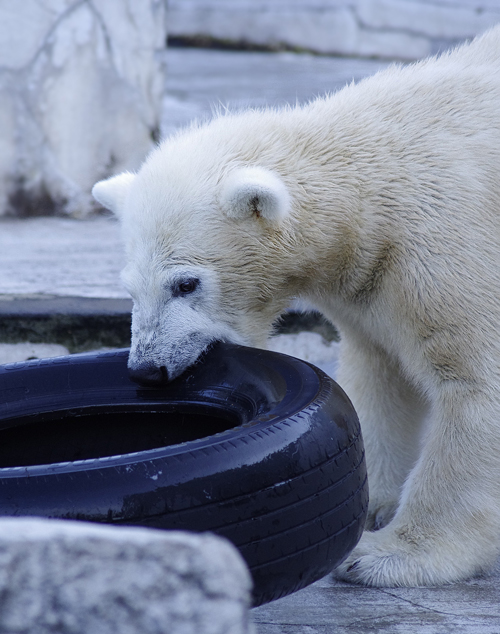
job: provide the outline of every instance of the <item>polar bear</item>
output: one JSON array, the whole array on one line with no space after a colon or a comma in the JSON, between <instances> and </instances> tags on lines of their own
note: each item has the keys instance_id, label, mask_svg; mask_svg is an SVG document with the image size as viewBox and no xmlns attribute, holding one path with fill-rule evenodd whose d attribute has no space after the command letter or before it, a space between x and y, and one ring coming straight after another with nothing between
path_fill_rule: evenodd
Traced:
<instances>
[{"instance_id":1,"label":"polar bear","mask_svg":"<svg viewBox=\"0 0 500 634\"><path fill-rule=\"evenodd\" d=\"M432 585L457 581L487 570L500 553L500 27L443 56L404 67L395 66L331 95L302 106L225 114L181 132L156 147L136 174L125 173L97 183L92 191L99 202L116 213L121 220L128 261L122 278L134 301L129 370L136 382L155 385L179 376L216 340L263 347L275 321L293 298L304 298L339 326L342 342L339 381L357 408L364 434L371 496L367 531L337 573L344 580L376 586Z\"/></svg>"}]
</instances>

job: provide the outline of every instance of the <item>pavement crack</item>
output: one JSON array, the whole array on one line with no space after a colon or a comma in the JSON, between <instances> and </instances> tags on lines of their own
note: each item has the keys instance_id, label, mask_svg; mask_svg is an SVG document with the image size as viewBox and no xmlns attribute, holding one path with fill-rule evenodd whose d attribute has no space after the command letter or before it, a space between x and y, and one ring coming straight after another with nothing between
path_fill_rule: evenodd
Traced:
<instances>
[{"instance_id":1,"label":"pavement crack","mask_svg":"<svg viewBox=\"0 0 500 634\"><path fill-rule=\"evenodd\" d=\"M451 616L457 618L459 615L452 612L448 612L429 607L418 603L409 599L402 597L397 594L392 593L386 589L380 588L379 591L389 596L403 601L414 607L418 608L440 615L447 616Z\"/></svg>"}]
</instances>

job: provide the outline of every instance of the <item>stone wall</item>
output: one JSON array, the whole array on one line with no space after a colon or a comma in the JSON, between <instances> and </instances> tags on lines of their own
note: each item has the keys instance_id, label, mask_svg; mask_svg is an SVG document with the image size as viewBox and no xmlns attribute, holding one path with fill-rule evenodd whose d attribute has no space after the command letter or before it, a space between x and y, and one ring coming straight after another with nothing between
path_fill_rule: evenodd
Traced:
<instances>
[{"instance_id":1,"label":"stone wall","mask_svg":"<svg viewBox=\"0 0 500 634\"><path fill-rule=\"evenodd\" d=\"M410 60L417 59L450 47L462 40L475 36L500 21L500 0L169 0L169 33L171 38L187 42L213 40L226 45L236 43L273 49L298 49L317 53Z\"/></svg>"},{"instance_id":2,"label":"stone wall","mask_svg":"<svg viewBox=\"0 0 500 634\"><path fill-rule=\"evenodd\" d=\"M93 209L90 190L95 181L109 174L137 167L150 147L158 129L164 78L160 51L164 51L166 35L166 0L107 0L100 2L85 0L23 0L23 2L0 2L0 215L26 216L52 214L84 215Z\"/></svg>"}]
</instances>

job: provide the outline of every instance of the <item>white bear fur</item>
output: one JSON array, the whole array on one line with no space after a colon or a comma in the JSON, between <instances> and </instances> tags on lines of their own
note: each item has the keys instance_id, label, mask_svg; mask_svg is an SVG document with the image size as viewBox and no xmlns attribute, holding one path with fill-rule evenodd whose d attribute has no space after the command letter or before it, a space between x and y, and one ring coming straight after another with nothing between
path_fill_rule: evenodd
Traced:
<instances>
[{"instance_id":1,"label":"white bear fur","mask_svg":"<svg viewBox=\"0 0 500 634\"><path fill-rule=\"evenodd\" d=\"M123 206L129 187L135 178L135 175L129 172L124 172L106 180L97 182L92 189L92 194L97 201L104 207L110 210L118 216Z\"/></svg>"},{"instance_id":2,"label":"white bear fur","mask_svg":"<svg viewBox=\"0 0 500 634\"><path fill-rule=\"evenodd\" d=\"M262 217L271 222L278 223L286 216L289 211L290 203L288 191L280 179L271 172L258 167L237 169L230 173L224 182L220 199L221 208L230 218L241 219L249 218L253 213L258 217Z\"/></svg>"},{"instance_id":3,"label":"white bear fur","mask_svg":"<svg viewBox=\"0 0 500 634\"><path fill-rule=\"evenodd\" d=\"M275 320L295 296L318 306L342 331L340 381L358 411L364 433L370 488L368 530L337 574L346 580L377 586L431 585L456 581L488 570L500 553L500 27L478 39L450 53L403 68L395 66L335 94L295 108L227 114L170 138L151 154L134 179L126 178L120 192L116 180L96 186L96 197L120 215L129 261L123 278L135 301L130 367L146 361L167 368L171 379L180 374L216 339L263 346ZM173 293L179 280L195 277L201 282L194 293L180 298ZM249 203L257 190L267 202L256 213Z\"/></svg>"}]
</instances>

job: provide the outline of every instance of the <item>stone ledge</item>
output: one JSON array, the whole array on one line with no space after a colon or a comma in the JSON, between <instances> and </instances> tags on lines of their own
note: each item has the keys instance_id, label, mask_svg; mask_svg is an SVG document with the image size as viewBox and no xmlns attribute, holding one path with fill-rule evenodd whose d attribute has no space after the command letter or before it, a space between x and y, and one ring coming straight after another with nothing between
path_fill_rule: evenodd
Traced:
<instances>
[{"instance_id":1,"label":"stone ledge","mask_svg":"<svg viewBox=\"0 0 500 634\"><path fill-rule=\"evenodd\" d=\"M6 633L37 634L163 634L251 634L254 630L249 615L251 580L248 570L237 550L227 541L212 535L127 527L115 527L79 522L33 518L1 518L0 523L0 631Z\"/></svg>"},{"instance_id":2,"label":"stone ledge","mask_svg":"<svg viewBox=\"0 0 500 634\"><path fill-rule=\"evenodd\" d=\"M23 342L60 344L73 353L97 349L103 347L118 348L130 346L131 313L132 301L128 299L109 299L39 295L0 295L0 342L10 344ZM282 318L276 328L276 334L292 334L304 331L316 332L328 341L338 341L338 333L332 324L317 312L307 312L289 311Z\"/></svg>"},{"instance_id":3,"label":"stone ledge","mask_svg":"<svg viewBox=\"0 0 500 634\"><path fill-rule=\"evenodd\" d=\"M4 343L16 343L23 342L60 344L73 353L107 347L117 348L129 346L132 302L126 299L111 299L47 296L0 296L0 341Z\"/></svg>"}]
</instances>

